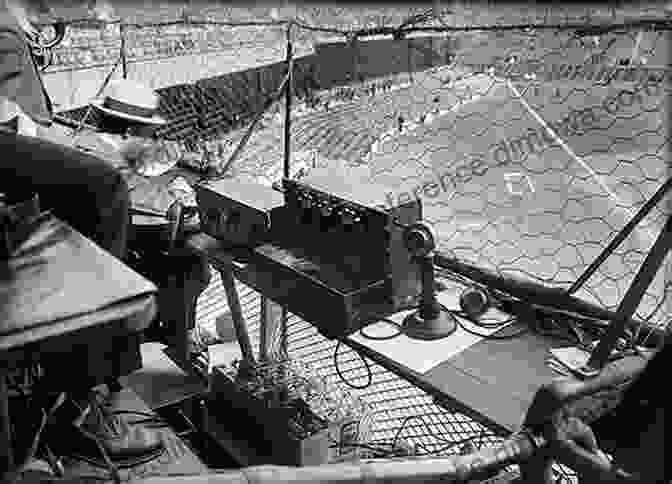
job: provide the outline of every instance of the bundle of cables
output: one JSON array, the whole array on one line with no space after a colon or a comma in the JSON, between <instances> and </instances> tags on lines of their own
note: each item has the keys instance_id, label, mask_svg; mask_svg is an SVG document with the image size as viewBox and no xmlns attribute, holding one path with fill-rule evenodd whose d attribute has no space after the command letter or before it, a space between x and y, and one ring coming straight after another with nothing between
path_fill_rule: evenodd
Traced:
<instances>
[{"instance_id":1,"label":"bundle of cables","mask_svg":"<svg viewBox=\"0 0 672 484\"><path fill-rule=\"evenodd\" d=\"M340 444L332 439L331 447L336 447L340 445L359 448L363 450L373 458L417 457L424 456L438 456L453 453L453 449L457 449L458 453L463 455L481 449L483 441L487 438L494 438L495 434L484 428L477 435L457 440L451 440L435 432L427 421L421 415L412 415L404 418L392 440L377 440L366 444L354 442ZM424 435L434 440L436 444L427 444L420 442L412 443L402 437L403 432L408 428L413 421L417 421L420 426L424 427L425 431Z\"/></svg>"}]
</instances>

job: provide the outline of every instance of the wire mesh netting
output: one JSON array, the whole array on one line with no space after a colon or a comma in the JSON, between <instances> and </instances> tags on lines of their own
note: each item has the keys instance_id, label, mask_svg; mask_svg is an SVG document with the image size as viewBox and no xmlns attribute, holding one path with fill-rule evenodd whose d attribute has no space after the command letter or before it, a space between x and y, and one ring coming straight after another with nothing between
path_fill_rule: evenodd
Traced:
<instances>
[{"instance_id":1,"label":"wire mesh netting","mask_svg":"<svg viewBox=\"0 0 672 484\"><path fill-rule=\"evenodd\" d=\"M462 414L450 412L435 403L432 397L388 370L370 360L365 359L349 348L325 338L310 324L290 314L287 324L287 349L290 357L310 367L330 384L342 388L359 397L372 407L372 422L370 445L379 448L382 455L391 450L382 446L392 442L408 446L417 454L432 454L453 453L460 450L460 442L476 438L476 445L490 445L501 440L494 433ZM196 315L202 326L213 326L226 304L218 273L213 273L213 282L200 299ZM259 343L260 295L240 282L238 286L243 311L247 322L253 349L255 353ZM338 369L345 379L341 379L337 374L336 357Z\"/></svg>"},{"instance_id":2,"label":"wire mesh netting","mask_svg":"<svg viewBox=\"0 0 672 484\"><path fill-rule=\"evenodd\" d=\"M535 280L549 286L569 288L597 255L668 177L667 93L668 30L630 28L591 35L561 26L572 19L558 18L559 28L549 28L554 20L546 16L539 27L462 33L448 64L398 74L357 85L334 88L332 101L294 118L291 143L295 152L308 151L311 163L334 164L396 188L390 195L398 200L418 196L423 200L424 216L436 224L443 251L486 268ZM341 347L338 358L341 373L355 385L372 384L358 393L377 406L374 441L390 441L400 432L421 452L455 452L461 439L479 437L483 431L491 443L497 438L467 416L439 407L427 394L370 361L368 369L356 353ZM576 295L615 310L665 221L667 206L658 206ZM324 339L308 323L291 319L288 340L290 354L311 363L340 385L334 362L336 343ZM638 309L638 316L658 325L667 325L668 283L662 269Z\"/></svg>"},{"instance_id":3,"label":"wire mesh netting","mask_svg":"<svg viewBox=\"0 0 672 484\"><path fill-rule=\"evenodd\" d=\"M551 286L568 287L654 192L668 176L666 83L667 32L633 32L576 39L576 32L513 32L497 36L497 46L513 45L487 54L480 49L466 49L456 54L455 65L476 68L456 80L452 71L416 79L402 99L432 98L436 102L430 121L405 106L391 106L388 117L401 110L408 121L396 134L383 137L372 151L368 163L374 180L396 185L396 198L419 193L424 203L425 216L435 224L444 250L457 257L501 272L533 279ZM658 207L580 290L579 296L611 309L617 306L664 222L665 206ZM667 325L665 274L661 272L638 308L639 317ZM596 57L609 60L612 64L591 64Z\"/></svg>"},{"instance_id":4,"label":"wire mesh netting","mask_svg":"<svg viewBox=\"0 0 672 484\"><path fill-rule=\"evenodd\" d=\"M291 128L292 174L325 165L389 187L389 203L421 198L425 217L436 226L442 252L487 269L540 282L548 287L570 288L580 275L671 174L668 155L669 27L663 7L606 7L518 8L451 5L450 12L439 5L434 8L350 9L299 7L249 10L244 19L232 9L211 9L210 19L245 21L295 19L290 35L294 46L294 99ZM250 52L264 51L257 66L222 68L222 73L159 88L163 112L170 122L159 134L166 139L183 143L185 151L199 151L207 163L226 167L228 176L271 184L282 176L284 105L277 93L286 74L284 25L199 25L193 18L189 28L201 32L216 30L212 37L230 39L213 50L244 49L241 34ZM370 361L368 367L349 349L342 347L338 357L340 371L354 382L371 384L359 393L378 408L373 440L390 441L399 431L422 451L455 451L446 444L481 435L483 427L464 416L438 407L428 395ZM617 308L670 212L664 202L652 212L575 294L609 310ZM324 339L308 324L293 317L288 328L288 351L342 386L334 365L335 343ZM636 311L639 318L661 326L668 325L669 283L666 268L661 269ZM221 285L216 281L201 298L198 316L208 326L226 309ZM248 290L247 316L254 334L258 317L258 296ZM139 78L146 72L129 64L129 76ZM127 32L127 49L143 36ZM81 121L85 109L63 114Z\"/></svg>"},{"instance_id":5,"label":"wire mesh netting","mask_svg":"<svg viewBox=\"0 0 672 484\"><path fill-rule=\"evenodd\" d=\"M657 24L626 24L626 20L664 19L664 10L615 11L607 8L573 13L537 9L503 17L495 12L471 11L435 16L396 11L381 24L368 16L359 25L402 25L405 14L418 27L451 28L448 33L411 32L403 39L365 37L345 40L339 37L323 40L311 29L295 26L293 40L299 46L315 45L315 53L296 57L294 64L294 117L292 127L292 165L294 174L316 165L365 166L357 175L390 186L389 202L418 197L423 201L425 217L436 225L443 251L481 266L559 287L569 287L668 176L666 119L668 31ZM197 27L219 39L245 39L251 46L272 51L275 63L159 89L163 111L170 123L158 132L219 165L236 153L235 163L226 164L231 176L270 183L280 178L283 152L283 109L276 92L284 75L282 26L226 27ZM666 210L662 205L654 210L628 239L579 290L578 296L612 309L616 308L662 225ZM658 324L667 324L663 270L639 306L638 316ZM146 38L127 27L128 41ZM82 108L71 116L96 113ZM148 27L133 27L140 33Z\"/></svg>"}]
</instances>

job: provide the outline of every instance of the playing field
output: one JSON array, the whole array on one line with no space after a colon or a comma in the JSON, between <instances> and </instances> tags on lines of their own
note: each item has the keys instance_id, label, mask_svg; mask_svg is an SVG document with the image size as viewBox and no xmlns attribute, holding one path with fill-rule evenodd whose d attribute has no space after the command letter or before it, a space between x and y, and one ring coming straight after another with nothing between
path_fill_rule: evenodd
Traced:
<instances>
[{"instance_id":1,"label":"playing field","mask_svg":"<svg viewBox=\"0 0 672 484\"><path fill-rule=\"evenodd\" d=\"M585 79L526 79L480 74L458 83L462 90L471 92L448 112L400 136L391 136L377 148L370 161L372 179L394 187L397 200L413 193L423 200L426 217L435 223L444 250L481 265L567 288L668 176L669 148L666 140L668 83L661 81L645 88L636 82L618 81L603 86ZM664 212L658 209L636 230L585 286L580 295L601 304L616 307L662 225ZM535 57L546 65L583 63L587 54L585 49L554 49L546 43L547 53ZM640 316L648 316L663 301L663 270L640 307ZM621 39L612 45L611 59L632 51L632 39ZM658 56L650 56L648 67L655 66L665 44L648 39ZM655 317L665 319L660 312Z\"/></svg>"}]
</instances>

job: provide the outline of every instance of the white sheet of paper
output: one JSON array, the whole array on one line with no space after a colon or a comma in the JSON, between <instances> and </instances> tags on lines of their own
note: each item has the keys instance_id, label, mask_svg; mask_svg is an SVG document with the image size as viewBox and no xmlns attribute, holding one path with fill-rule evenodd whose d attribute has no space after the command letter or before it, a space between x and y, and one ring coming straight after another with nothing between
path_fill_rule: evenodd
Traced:
<instances>
[{"instance_id":1,"label":"white sheet of paper","mask_svg":"<svg viewBox=\"0 0 672 484\"><path fill-rule=\"evenodd\" d=\"M452 335L442 339L431 341L425 341L412 339L402 334L388 340L372 340L364 336L359 331L350 337L361 344L419 373L425 373L439 364L462 352L483 339L467 332L459 327ZM437 299L449 309L459 310L459 297L464 286L451 285L448 289L437 294ZM383 337L395 334L399 331L389 323L381 322L366 327L363 332L370 337ZM496 317L495 321L504 320L506 316L494 310L492 310L486 314L489 323L493 321L489 317ZM401 324L405 316L412 312L406 311L395 314L390 319ZM475 331L489 336L500 329L486 329L473 327Z\"/></svg>"},{"instance_id":2,"label":"white sheet of paper","mask_svg":"<svg viewBox=\"0 0 672 484\"><path fill-rule=\"evenodd\" d=\"M588 361L590 357L590 353L577 347L567 347L563 348L554 348L550 350L550 352L556 361L571 370L575 371L583 367Z\"/></svg>"}]
</instances>

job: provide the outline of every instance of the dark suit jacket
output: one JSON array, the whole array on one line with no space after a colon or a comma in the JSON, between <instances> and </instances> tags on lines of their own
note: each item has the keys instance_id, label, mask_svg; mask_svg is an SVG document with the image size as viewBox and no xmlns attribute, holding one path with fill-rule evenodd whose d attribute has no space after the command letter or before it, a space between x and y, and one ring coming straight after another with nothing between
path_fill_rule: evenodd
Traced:
<instances>
[{"instance_id":1,"label":"dark suit jacket","mask_svg":"<svg viewBox=\"0 0 672 484\"><path fill-rule=\"evenodd\" d=\"M43 84L40 73L27 42L26 35L11 15L5 9L0 9L0 95L12 100L21 107L23 111L37 123L46 126L51 125L53 113L51 102Z\"/></svg>"}]
</instances>

